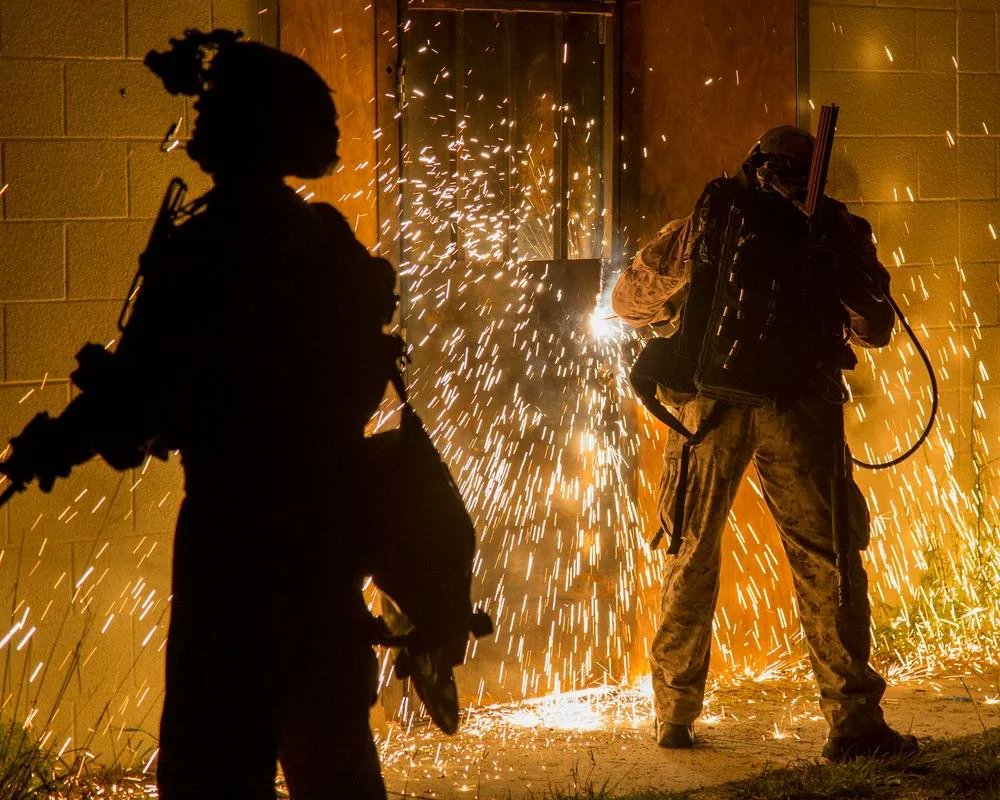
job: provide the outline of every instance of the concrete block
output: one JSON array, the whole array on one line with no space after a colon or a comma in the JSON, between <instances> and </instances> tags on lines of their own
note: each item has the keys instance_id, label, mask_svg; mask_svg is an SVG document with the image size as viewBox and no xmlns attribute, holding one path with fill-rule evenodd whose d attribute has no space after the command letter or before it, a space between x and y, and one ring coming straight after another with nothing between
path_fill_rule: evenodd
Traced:
<instances>
[{"instance_id":1,"label":"concrete block","mask_svg":"<svg viewBox=\"0 0 1000 800\"><path fill-rule=\"evenodd\" d=\"M120 692L120 701L115 703L115 712L88 741L88 750L95 754L97 763L118 765L132 773L140 773L154 756L157 744L156 739L158 718L140 729L137 714L135 693L124 691ZM151 787L154 783L155 758L146 779L146 784ZM79 719L80 728L86 730L90 726L80 714Z\"/></svg>"},{"instance_id":2,"label":"concrete block","mask_svg":"<svg viewBox=\"0 0 1000 800\"><path fill-rule=\"evenodd\" d=\"M129 216L136 218L154 218L158 212L163 195L171 179L176 176L182 177L189 186L188 199L193 199L211 188L211 180L181 149L164 154L156 143L148 142L131 142L129 146Z\"/></svg>"},{"instance_id":3,"label":"concrete block","mask_svg":"<svg viewBox=\"0 0 1000 800\"><path fill-rule=\"evenodd\" d=\"M810 77L810 97L817 109L824 104L834 102L842 106L845 111L838 120L838 133L842 136L871 136L877 133L877 117L878 95L877 77L870 73L850 71L832 71L814 70Z\"/></svg>"},{"instance_id":4,"label":"concrete block","mask_svg":"<svg viewBox=\"0 0 1000 800\"><path fill-rule=\"evenodd\" d=\"M79 670L80 680L74 698L78 736L93 740L105 737L122 715L123 703L126 711L129 697L132 691L130 678L134 659L130 632L124 625L120 628L112 627L103 634L93 628L94 620L87 618L87 634L83 641Z\"/></svg>"},{"instance_id":5,"label":"concrete block","mask_svg":"<svg viewBox=\"0 0 1000 800\"><path fill-rule=\"evenodd\" d=\"M51 492L45 495L34 486L19 496L10 507L10 537L13 542L47 540L60 543L85 542L132 534L133 529L130 511L130 474L115 472L98 457L76 467L68 478L57 480Z\"/></svg>"},{"instance_id":6,"label":"concrete block","mask_svg":"<svg viewBox=\"0 0 1000 800\"><path fill-rule=\"evenodd\" d=\"M0 571L4 579L0 600L2 635L6 635L13 623L23 619L25 634L30 627L57 624L65 619L72 592L72 555L70 545L33 536L6 549ZM15 647L19 642L16 634L12 641Z\"/></svg>"},{"instance_id":7,"label":"concrete block","mask_svg":"<svg viewBox=\"0 0 1000 800\"><path fill-rule=\"evenodd\" d=\"M843 34L842 27L838 24L842 13L842 9L830 6L812 3L809 10L809 57L811 70L831 70L837 67L839 49L842 45Z\"/></svg>"},{"instance_id":8,"label":"concrete block","mask_svg":"<svg viewBox=\"0 0 1000 800\"><path fill-rule=\"evenodd\" d=\"M916 140L918 182L917 195L920 200L941 199L954 199L958 197L958 164L959 156L957 147L950 144L944 135L937 137Z\"/></svg>"},{"instance_id":9,"label":"concrete block","mask_svg":"<svg viewBox=\"0 0 1000 800\"><path fill-rule=\"evenodd\" d=\"M169 627L173 534L142 537L142 546L137 552L142 559L141 568L143 578L141 600L141 605L132 615L133 649L141 670L134 675L134 685L140 692L144 685L151 687L155 697L162 688L163 648ZM147 705L142 714L150 713Z\"/></svg>"},{"instance_id":10,"label":"concrete block","mask_svg":"<svg viewBox=\"0 0 1000 800\"><path fill-rule=\"evenodd\" d=\"M94 630L101 636L111 634L128 638L130 652L135 628L160 623L166 613L170 593L169 570L164 573L163 564L170 564L170 536L150 537L134 536L96 537L91 541L74 544L74 562L76 573L74 594L76 607L89 615Z\"/></svg>"},{"instance_id":11,"label":"concrete block","mask_svg":"<svg viewBox=\"0 0 1000 800\"><path fill-rule=\"evenodd\" d=\"M872 99L877 115L877 131L879 136L898 136L943 135L945 130L954 130L956 115L955 75L910 73L905 75L885 74L873 76L875 94Z\"/></svg>"},{"instance_id":12,"label":"concrete block","mask_svg":"<svg viewBox=\"0 0 1000 800\"><path fill-rule=\"evenodd\" d=\"M909 266L892 270L891 293L912 325L947 329L950 325L959 321L961 302L959 272L953 264L943 263L931 266Z\"/></svg>"},{"instance_id":13,"label":"concrete block","mask_svg":"<svg viewBox=\"0 0 1000 800\"><path fill-rule=\"evenodd\" d=\"M955 8L956 0L876 0L876 5L882 7L896 7L896 6L920 9L929 9L952 10Z\"/></svg>"},{"instance_id":14,"label":"concrete block","mask_svg":"<svg viewBox=\"0 0 1000 800\"><path fill-rule=\"evenodd\" d=\"M0 301L54 299L65 298L64 247L63 225L59 223L1 222L0 227Z\"/></svg>"},{"instance_id":15,"label":"concrete block","mask_svg":"<svg viewBox=\"0 0 1000 800\"><path fill-rule=\"evenodd\" d=\"M959 254L959 239L958 230L959 208L958 203L951 201L911 202L885 204L879 207L880 231L878 246L880 257L885 264L894 264L893 251L902 248L903 263L913 265L925 263L951 263Z\"/></svg>"},{"instance_id":16,"label":"concrete block","mask_svg":"<svg viewBox=\"0 0 1000 800\"><path fill-rule=\"evenodd\" d=\"M996 14L992 11L976 11L966 10L957 15L957 51L958 67L960 72L995 72L997 63L996 52Z\"/></svg>"},{"instance_id":17,"label":"concrete block","mask_svg":"<svg viewBox=\"0 0 1000 800\"><path fill-rule=\"evenodd\" d=\"M60 412L68 403L70 395L67 381L50 380L43 384L0 385L0 442L5 446L12 436L16 435L35 415L44 411L54 415Z\"/></svg>"},{"instance_id":18,"label":"concrete block","mask_svg":"<svg viewBox=\"0 0 1000 800\"><path fill-rule=\"evenodd\" d=\"M936 74L845 71L813 71L811 78L810 96L817 108L822 103L837 102L844 110L838 123L838 132L843 136L908 136L943 135L946 130L954 130L956 117L955 76L950 74Z\"/></svg>"},{"instance_id":19,"label":"concrete block","mask_svg":"<svg viewBox=\"0 0 1000 800\"><path fill-rule=\"evenodd\" d=\"M1000 197L1000 173L998 173L997 178L996 196ZM997 149L998 151L995 157L1000 160L1000 139L995 140Z\"/></svg>"},{"instance_id":20,"label":"concrete block","mask_svg":"<svg viewBox=\"0 0 1000 800\"><path fill-rule=\"evenodd\" d=\"M1000 133L1000 75L973 74L963 75L958 80L959 96L958 118L959 122L959 133L966 135L995 135Z\"/></svg>"},{"instance_id":21,"label":"concrete block","mask_svg":"<svg viewBox=\"0 0 1000 800\"><path fill-rule=\"evenodd\" d=\"M148 137L160 139L169 127L185 115L184 98L172 96L164 90L160 81L141 62L127 61L75 61L66 64L66 113L68 134L72 136L117 137Z\"/></svg>"},{"instance_id":22,"label":"concrete block","mask_svg":"<svg viewBox=\"0 0 1000 800\"><path fill-rule=\"evenodd\" d=\"M152 665L164 658L164 654L169 624L169 606L159 605L158 610L159 615L156 620L147 619L140 621L135 621L133 625L133 649L136 654L136 659ZM135 677L142 680L141 673Z\"/></svg>"},{"instance_id":23,"label":"concrete block","mask_svg":"<svg viewBox=\"0 0 1000 800\"><path fill-rule=\"evenodd\" d=\"M836 142L830 168L830 194L845 201L891 201L908 198L906 191L907 187L915 193L918 187L917 150L917 140L898 138L843 138Z\"/></svg>"},{"instance_id":24,"label":"concrete block","mask_svg":"<svg viewBox=\"0 0 1000 800\"><path fill-rule=\"evenodd\" d=\"M72 221L67 226L67 272L68 294L71 299L107 299L124 300L138 265L139 254L145 249L152 223L148 220Z\"/></svg>"},{"instance_id":25,"label":"concrete block","mask_svg":"<svg viewBox=\"0 0 1000 800\"><path fill-rule=\"evenodd\" d=\"M67 651L71 649L70 631L60 628L58 624L48 624L37 628L26 645L19 651L15 650L7 654L7 665L10 676L8 687L13 683L20 691L21 708L15 711L8 708L6 713L15 718L24 719L24 713L32 704L39 710L34 721L36 731L43 730L50 715L54 716L52 727L59 731L58 746L72 733L72 688L66 696L60 697L64 672L59 669ZM19 633L13 638L12 643L18 640Z\"/></svg>"},{"instance_id":26,"label":"concrete block","mask_svg":"<svg viewBox=\"0 0 1000 800\"><path fill-rule=\"evenodd\" d=\"M63 66L58 62L4 58L0 71L0 137L35 136L61 136L63 132Z\"/></svg>"},{"instance_id":27,"label":"concrete block","mask_svg":"<svg viewBox=\"0 0 1000 800\"><path fill-rule=\"evenodd\" d=\"M132 708L131 730L126 733L127 737L120 751L120 762L136 773L152 761L149 777L152 783L156 762L154 758L158 743L159 722L162 711L165 680L164 655L163 651L142 652L136 661L133 676L136 686Z\"/></svg>"},{"instance_id":28,"label":"concrete block","mask_svg":"<svg viewBox=\"0 0 1000 800\"><path fill-rule=\"evenodd\" d=\"M854 8L835 11L832 15L837 32L837 45L833 60L835 68L855 70L913 70L916 65L916 12L910 9L874 8Z\"/></svg>"},{"instance_id":29,"label":"concrete block","mask_svg":"<svg viewBox=\"0 0 1000 800\"><path fill-rule=\"evenodd\" d=\"M47 375L51 379L67 378L76 365L74 357L84 343L91 341L105 343L117 337L118 331L115 324L121 304L108 301L37 303L9 305L6 310L6 351L7 381L38 381Z\"/></svg>"},{"instance_id":30,"label":"concrete block","mask_svg":"<svg viewBox=\"0 0 1000 800\"><path fill-rule=\"evenodd\" d=\"M166 4L152 0L129 0L126 10L128 35L127 44L127 55L133 58L143 58L150 49L163 50L169 46L169 38L182 36L184 29L195 28L206 31L212 28L210 20L210 0L179 0Z\"/></svg>"},{"instance_id":31,"label":"concrete block","mask_svg":"<svg viewBox=\"0 0 1000 800\"><path fill-rule=\"evenodd\" d=\"M984 326L995 326L1000 324L1000 281L998 281L998 264L965 263L964 267L965 279L962 285L964 296L962 306L966 310L962 320L964 324L978 324ZM1000 373L995 377L1000 381Z\"/></svg>"},{"instance_id":32,"label":"concrete block","mask_svg":"<svg viewBox=\"0 0 1000 800\"><path fill-rule=\"evenodd\" d=\"M923 427L931 407L929 384L924 366L913 352L904 360L900 359L895 344L875 354L876 367L862 383L872 391L866 394L854 394L855 400L848 408L846 417L848 442L855 456L870 461L881 462L902 452L908 444L916 439ZM958 391L951 390L941 392L941 405L950 409L958 407ZM855 469L855 476L866 489L876 482L878 476L864 470ZM883 498L898 498L900 489L898 485L888 492L880 493ZM849 381L853 387L857 378L857 371L850 376ZM920 458L934 458L929 448Z\"/></svg>"},{"instance_id":33,"label":"concrete block","mask_svg":"<svg viewBox=\"0 0 1000 800\"><path fill-rule=\"evenodd\" d=\"M997 195L996 186L997 182L996 165L996 142L993 138L961 137L958 144L959 193L960 199L994 199Z\"/></svg>"},{"instance_id":34,"label":"concrete block","mask_svg":"<svg viewBox=\"0 0 1000 800\"><path fill-rule=\"evenodd\" d=\"M52 728L56 733L57 748L70 736L74 736L72 686L60 701L58 694L67 672L71 667L71 660L66 658L72 649L78 632L74 627L60 629L58 622L40 626L27 646L20 651L10 653L9 669L16 684L22 691L22 707L34 702L38 709L34 730L39 732L52 714ZM63 616L53 607L48 617L57 619ZM43 667L31 682L31 674L41 661ZM23 718L22 712L11 715Z\"/></svg>"},{"instance_id":35,"label":"concrete block","mask_svg":"<svg viewBox=\"0 0 1000 800\"><path fill-rule=\"evenodd\" d=\"M976 381L992 387L1000 387L1000 326L993 325L982 329L982 338L975 351L973 368L977 370ZM991 411L998 416L999 405L986 410ZM978 365L981 361L984 371L978 371ZM1000 440L995 440L994 444L1000 449ZM995 454L1000 456L1000 451Z\"/></svg>"},{"instance_id":36,"label":"concrete block","mask_svg":"<svg viewBox=\"0 0 1000 800\"><path fill-rule=\"evenodd\" d=\"M956 6L960 13L970 10L1000 10L1000 0L956 0Z\"/></svg>"},{"instance_id":37,"label":"concrete block","mask_svg":"<svg viewBox=\"0 0 1000 800\"><path fill-rule=\"evenodd\" d=\"M976 458L973 465L973 476L979 479L980 485L987 489L987 496L995 496L997 484L1000 479L1000 471L996 460L1000 452L1000 415L994 411L1000 406L1000 388L982 388L979 398L972 396L968 398L971 409L973 434L976 443L975 450Z\"/></svg>"},{"instance_id":38,"label":"concrete block","mask_svg":"<svg viewBox=\"0 0 1000 800\"><path fill-rule=\"evenodd\" d=\"M957 333L951 330L937 329L925 333L918 331L921 343L927 352L933 367L943 397L951 392L959 401L968 367L968 360L964 354L963 348L967 343L961 332ZM923 408L929 408L929 379L915 349L903 331L899 330L897 334L897 345L905 355L905 361L912 366L912 383L927 402ZM952 406L953 410L957 413L957 406ZM926 415L919 415L923 420Z\"/></svg>"},{"instance_id":39,"label":"concrete block","mask_svg":"<svg viewBox=\"0 0 1000 800\"><path fill-rule=\"evenodd\" d=\"M261 37L261 30L259 12L264 8L269 7L268 13L274 13L273 4L257 2L259 0L212 0L212 27L217 28L241 29L248 38L259 41Z\"/></svg>"},{"instance_id":40,"label":"concrete block","mask_svg":"<svg viewBox=\"0 0 1000 800\"><path fill-rule=\"evenodd\" d=\"M142 473L137 474L133 486L133 499L135 510L135 526L138 533L159 535L173 531L176 524L180 501L183 496L183 475L179 457L172 457L166 462L152 460Z\"/></svg>"},{"instance_id":41,"label":"concrete block","mask_svg":"<svg viewBox=\"0 0 1000 800\"><path fill-rule=\"evenodd\" d=\"M19 587L19 576L23 568L21 548L5 543L0 558L0 628L5 636L13 624L12 613L17 603L16 598ZM21 611L19 610L19 620Z\"/></svg>"},{"instance_id":42,"label":"concrete block","mask_svg":"<svg viewBox=\"0 0 1000 800\"><path fill-rule=\"evenodd\" d=\"M62 219L66 218L121 217L126 216L126 149L123 143L104 141L8 141L4 143L5 180L10 186L4 197L6 202L5 211L8 218Z\"/></svg>"},{"instance_id":43,"label":"concrete block","mask_svg":"<svg viewBox=\"0 0 1000 800\"><path fill-rule=\"evenodd\" d=\"M0 17L4 21L0 38L0 51L3 55L14 56L124 57L124 14L122 0L44 0L0 0Z\"/></svg>"},{"instance_id":44,"label":"concrete block","mask_svg":"<svg viewBox=\"0 0 1000 800\"><path fill-rule=\"evenodd\" d=\"M916 69L921 72L942 72L950 74L956 69L952 58L957 54L955 15L953 11L920 10L916 12Z\"/></svg>"},{"instance_id":45,"label":"concrete block","mask_svg":"<svg viewBox=\"0 0 1000 800\"><path fill-rule=\"evenodd\" d=\"M975 262L1000 262L1000 241L994 235L1000 238L1000 201L969 201L963 203L960 224L960 241L962 261L966 263ZM988 226L992 225L992 232Z\"/></svg>"}]
</instances>

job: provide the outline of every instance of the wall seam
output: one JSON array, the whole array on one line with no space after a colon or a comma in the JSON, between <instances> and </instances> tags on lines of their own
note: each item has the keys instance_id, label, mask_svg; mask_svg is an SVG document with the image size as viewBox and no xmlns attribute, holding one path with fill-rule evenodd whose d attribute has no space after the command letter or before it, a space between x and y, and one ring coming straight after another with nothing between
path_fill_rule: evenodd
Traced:
<instances>
[{"instance_id":1,"label":"wall seam","mask_svg":"<svg viewBox=\"0 0 1000 800\"><path fill-rule=\"evenodd\" d=\"M7 211L7 193L9 189L9 184L7 181L7 177L5 144L5 140L0 140L0 219L7 221L8 214Z\"/></svg>"},{"instance_id":2,"label":"wall seam","mask_svg":"<svg viewBox=\"0 0 1000 800\"><path fill-rule=\"evenodd\" d=\"M63 249L62 253L63 263L63 300L69 301L70 297L69 270L69 245L68 241L69 237L68 232L69 224L63 221L62 228L62 241Z\"/></svg>"},{"instance_id":3,"label":"wall seam","mask_svg":"<svg viewBox=\"0 0 1000 800\"><path fill-rule=\"evenodd\" d=\"M64 137L68 135L68 83L66 63L62 61L61 68L61 105L62 127L62 133Z\"/></svg>"},{"instance_id":4,"label":"wall seam","mask_svg":"<svg viewBox=\"0 0 1000 800\"><path fill-rule=\"evenodd\" d=\"M128 58L129 54L128 39L129 39L128 28L128 0L122 0L122 29L123 33L122 48L123 58Z\"/></svg>"},{"instance_id":5,"label":"wall seam","mask_svg":"<svg viewBox=\"0 0 1000 800\"><path fill-rule=\"evenodd\" d=\"M8 335L9 336L6 303L0 306L0 328L2 328L3 353L2 364L2 379L5 384L7 382L8 370L7 366L9 346Z\"/></svg>"}]
</instances>

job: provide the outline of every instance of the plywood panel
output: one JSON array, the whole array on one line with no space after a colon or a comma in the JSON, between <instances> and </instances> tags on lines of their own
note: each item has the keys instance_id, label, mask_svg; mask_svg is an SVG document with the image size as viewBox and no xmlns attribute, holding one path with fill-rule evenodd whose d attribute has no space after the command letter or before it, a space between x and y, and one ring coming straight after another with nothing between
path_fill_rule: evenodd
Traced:
<instances>
[{"instance_id":1,"label":"plywood panel","mask_svg":"<svg viewBox=\"0 0 1000 800\"><path fill-rule=\"evenodd\" d=\"M775 125L795 122L796 90L795 0L759 0L753 3L706 3L701 0L627 0L624 6L623 121L623 157L627 165L623 175L623 237L628 255L668 220L688 214L707 180L737 168L760 132ZM767 652L774 644L769 631L794 630L795 624L785 625L777 614L778 596L787 614L791 587L774 526L758 495L745 482L733 507L751 552L745 556L729 530L723 551L740 553L744 573L731 556L725 556L720 604L733 626L728 643L736 659L759 666L771 660ZM646 438L640 454L640 469L646 477L646 488L639 490L646 519L655 520L654 488L662 467L662 441ZM749 574L769 591L771 609L743 609L736 586L746 586ZM778 556L777 581L752 558L755 551L766 567L765 545ZM657 599L651 595L646 601L655 609ZM640 640L650 633L643 629Z\"/></svg>"},{"instance_id":2,"label":"plywood panel","mask_svg":"<svg viewBox=\"0 0 1000 800\"><path fill-rule=\"evenodd\" d=\"M737 166L759 133L774 125L795 122L795 0L761 0L751 3L706 3L701 0L643 1L626 18L626 81L623 112L627 134L638 135L639 142L633 144L632 179L639 181L640 212L647 217L648 232L672 217L687 215L705 181Z\"/></svg>"},{"instance_id":3,"label":"plywood panel","mask_svg":"<svg viewBox=\"0 0 1000 800\"><path fill-rule=\"evenodd\" d=\"M335 204L346 217L363 243L370 247L375 245L377 232L374 131L375 127L375 5L357 0L282 0L280 7L280 45L284 50L302 58L312 65L332 88L338 112L341 137L339 150L341 161L332 176L309 183L309 191L315 191L315 198Z\"/></svg>"}]
</instances>

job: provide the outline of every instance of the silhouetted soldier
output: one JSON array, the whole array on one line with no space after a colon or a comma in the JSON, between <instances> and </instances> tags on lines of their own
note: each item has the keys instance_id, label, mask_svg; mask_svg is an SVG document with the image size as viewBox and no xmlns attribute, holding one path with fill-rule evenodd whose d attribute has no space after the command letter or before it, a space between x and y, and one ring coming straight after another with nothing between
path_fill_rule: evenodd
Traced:
<instances>
[{"instance_id":1,"label":"silhouetted soldier","mask_svg":"<svg viewBox=\"0 0 1000 800\"><path fill-rule=\"evenodd\" d=\"M118 469L139 465L147 455L181 451L186 491L176 532L165 702L161 726L158 780L162 800L272 799L279 755L293 798L382 798L385 794L367 717L376 692L376 666L361 589L370 537L361 524L359 462L364 427L380 400L400 352L399 340L381 332L395 307L392 267L370 256L333 206L307 203L283 183L283 176L316 177L328 173L337 160L336 114L328 86L300 59L224 31L190 32L165 53L150 53L146 62L171 92L195 96L198 115L187 152L215 180L213 189L180 212L183 223L161 215L159 234L141 264L142 283L115 353L88 344L73 379L83 391L56 420L40 415L17 440L4 470L20 488L36 477L44 488L96 453Z\"/></svg>"}]
</instances>

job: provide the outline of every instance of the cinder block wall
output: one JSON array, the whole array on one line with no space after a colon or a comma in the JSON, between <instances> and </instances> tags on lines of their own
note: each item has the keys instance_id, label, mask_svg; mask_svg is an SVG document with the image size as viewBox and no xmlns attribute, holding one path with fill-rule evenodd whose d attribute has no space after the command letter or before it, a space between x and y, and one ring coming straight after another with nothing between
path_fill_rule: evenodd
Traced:
<instances>
[{"instance_id":1,"label":"cinder block wall","mask_svg":"<svg viewBox=\"0 0 1000 800\"><path fill-rule=\"evenodd\" d=\"M988 496L985 512L996 517L996 460L1000 451L1000 319L997 263L1000 259L1000 195L998 191L997 149L1000 142L1000 62L998 58L998 0L812 0L809 7L810 95L815 106L832 101L842 106L831 176L831 191L872 223L882 260L890 267L895 295L929 350L941 384L942 415L931 446L904 468L876 477L861 475L888 532L908 535L918 528L936 528L947 535L962 528L952 510L977 513L970 503L977 482ZM895 450L916 434L928 407L925 371L901 331L894 345L874 357L871 367L858 369L856 384L867 416L862 420L853 412L850 434L856 450L869 443L879 456ZM938 492L956 490L951 498Z\"/></svg>"},{"instance_id":2,"label":"cinder block wall","mask_svg":"<svg viewBox=\"0 0 1000 800\"><path fill-rule=\"evenodd\" d=\"M189 102L168 95L141 63L146 52L187 28L239 27L251 38L274 42L274 3L245 0L0 0L0 438L4 443L39 411L59 412L69 398L73 356L85 341L109 342L117 335L115 322L167 182L173 175L183 175L195 197L209 184L180 149L165 155L158 146L169 124L183 117L182 133L188 131ZM121 475L96 460L43 496L36 488L15 498L0 514L0 717L32 720L32 729L60 748L90 750L100 761L142 765L152 756L162 690L162 652L168 603L170 538L180 492L179 465L158 463Z\"/></svg>"}]
</instances>

